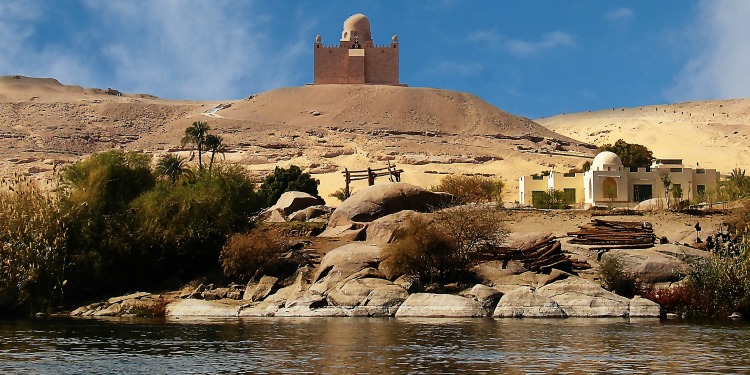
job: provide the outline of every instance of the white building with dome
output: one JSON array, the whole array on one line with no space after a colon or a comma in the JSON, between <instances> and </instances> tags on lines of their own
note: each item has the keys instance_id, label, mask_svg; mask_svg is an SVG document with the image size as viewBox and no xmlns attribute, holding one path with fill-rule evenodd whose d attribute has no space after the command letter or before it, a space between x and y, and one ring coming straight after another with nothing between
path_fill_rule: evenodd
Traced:
<instances>
[{"instance_id":1,"label":"white building with dome","mask_svg":"<svg viewBox=\"0 0 750 375\"><path fill-rule=\"evenodd\" d=\"M685 167L681 159L656 159L650 168L625 168L619 156L612 152L602 151L595 157L589 170L583 173L561 173L553 170L547 175L534 175L524 176L519 179L519 204L531 206L534 200L534 196L554 190L560 190L575 204L583 205L627 207L652 198L664 198L666 192L661 175L668 175L671 181L670 194L678 199L693 200L717 186L720 178L719 171L712 169Z\"/></svg>"}]
</instances>

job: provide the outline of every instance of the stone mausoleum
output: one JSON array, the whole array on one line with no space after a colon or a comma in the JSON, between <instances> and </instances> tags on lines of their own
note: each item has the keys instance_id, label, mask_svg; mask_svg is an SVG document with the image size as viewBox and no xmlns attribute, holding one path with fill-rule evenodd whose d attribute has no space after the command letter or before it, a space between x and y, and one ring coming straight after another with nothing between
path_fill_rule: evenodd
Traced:
<instances>
[{"instance_id":1,"label":"stone mausoleum","mask_svg":"<svg viewBox=\"0 0 750 375\"><path fill-rule=\"evenodd\" d=\"M314 84L366 84L399 85L399 48L398 37L394 35L389 45L375 45L372 38L370 22L364 14L354 14L345 21L339 45L324 46L320 35L316 36L314 55Z\"/></svg>"}]
</instances>

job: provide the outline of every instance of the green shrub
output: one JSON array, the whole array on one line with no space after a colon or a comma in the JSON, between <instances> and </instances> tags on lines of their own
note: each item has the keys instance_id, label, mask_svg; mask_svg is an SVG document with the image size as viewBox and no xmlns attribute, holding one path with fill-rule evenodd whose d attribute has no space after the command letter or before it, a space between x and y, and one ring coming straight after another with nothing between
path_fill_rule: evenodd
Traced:
<instances>
[{"instance_id":1,"label":"green shrub","mask_svg":"<svg viewBox=\"0 0 750 375\"><path fill-rule=\"evenodd\" d=\"M211 174L199 173L194 179L173 185L166 183L160 184L134 201L132 205L138 234L138 239L143 249L144 257L150 260L157 275L177 271L190 275L218 266L219 252L230 234L245 231L253 227L250 218L260 210L260 204L252 182L238 166L216 165Z\"/></svg>"},{"instance_id":2,"label":"green shrub","mask_svg":"<svg viewBox=\"0 0 750 375\"><path fill-rule=\"evenodd\" d=\"M286 247L286 242L279 230L268 225L263 225L247 233L241 233L233 235L221 250L220 261L225 275L244 281L251 279L258 275L263 275L279 262Z\"/></svg>"},{"instance_id":3,"label":"green shrub","mask_svg":"<svg viewBox=\"0 0 750 375\"><path fill-rule=\"evenodd\" d=\"M9 190L0 192L0 314L18 312L48 311L59 304L63 298L62 289L65 283L65 270L67 263L66 234L68 229L66 213L61 208L54 196L41 190L31 182L22 179L5 186Z\"/></svg>"},{"instance_id":4,"label":"green shrub","mask_svg":"<svg viewBox=\"0 0 750 375\"><path fill-rule=\"evenodd\" d=\"M263 201L265 207L269 207L276 203L283 193L289 191L296 191L305 192L319 198L318 189L319 181L315 180L307 173L302 173L302 170L297 166L293 165L286 169L277 166L273 173L266 177L259 189L259 194Z\"/></svg>"},{"instance_id":5,"label":"green shrub","mask_svg":"<svg viewBox=\"0 0 750 375\"><path fill-rule=\"evenodd\" d=\"M143 193L153 188L155 184L155 178L150 171L150 157L139 153L114 150L95 154L66 168L62 174L62 189L60 193L61 203L70 214L68 237L67 243L70 257L69 289L74 298L107 290L117 291L126 289L144 275L139 271L144 261L137 252L138 246L135 240L136 229L129 209L131 202Z\"/></svg>"},{"instance_id":6,"label":"green shrub","mask_svg":"<svg viewBox=\"0 0 750 375\"><path fill-rule=\"evenodd\" d=\"M458 176L450 175L441 179L440 184L431 188L430 190L450 193L467 203L501 202L502 195L502 191L504 184L502 180L479 176Z\"/></svg>"},{"instance_id":7,"label":"green shrub","mask_svg":"<svg viewBox=\"0 0 750 375\"><path fill-rule=\"evenodd\" d=\"M601 281L605 289L613 292L619 295L631 298L640 293L641 287L636 275L629 272L625 271L619 259L614 256L608 256L600 264L600 269Z\"/></svg>"},{"instance_id":8,"label":"green shrub","mask_svg":"<svg viewBox=\"0 0 750 375\"><path fill-rule=\"evenodd\" d=\"M467 205L447 209L433 213L430 218L418 217L410 220L396 237L401 239L396 241L388 251L385 262L387 267L395 274L408 274L418 277L422 282L445 284L470 279L471 269L477 262L486 257L499 245L506 234L501 213L495 209L477 205Z\"/></svg>"},{"instance_id":9,"label":"green shrub","mask_svg":"<svg viewBox=\"0 0 750 375\"><path fill-rule=\"evenodd\" d=\"M565 209L573 202L570 196L566 195L564 191L558 190L550 190L546 192L535 192L532 196L532 205L534 208L545 209Z\"/></svg>"}]
</instances>

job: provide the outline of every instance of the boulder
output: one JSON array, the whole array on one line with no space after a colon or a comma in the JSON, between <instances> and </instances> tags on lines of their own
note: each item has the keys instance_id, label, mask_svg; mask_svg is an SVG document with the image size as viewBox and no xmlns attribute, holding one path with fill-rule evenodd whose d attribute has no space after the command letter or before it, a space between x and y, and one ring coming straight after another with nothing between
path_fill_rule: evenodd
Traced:
<instances>
[{"instance_id":1,"label":"boulder","mask_svg":"<svg viewBox=\"0 0 750 375\"><path fill-rule=\"evenodd\" d=\"M265 275L260 279L258 283L255 287L249 299L254 302L260 301L270 295L272 291L278 280L278 278L270 276Z\"/></svg>"},{"instance_id":2,"label":"boulder","mask_svg":"<svg viewBox=\"0 0 750 375\"><path fill-rule=\"evenodd\" d=\"M482 284L476 284L475 286L468 290L461 293L462 296L473 299L481 304L486 311L491 312L494 308L500 299L503 295L503 293L493 288L486 286Z\"/></svg>"},{"instance_id":3,"label":"boulder","mask_svg":"<svg viewBox=\"0 0 750 375\"><path fill-rule=\"evenodd\" d=\"M644 298L637 296L630 300L629 309L629 317L648 317L659 318L662 314L662 310L660 305L650 300Z\"/></svg>"},{"instance_id":4,"label":"boulder","mask_svg":"<svg viewBox=\"0 0 750 375\"><path fill-rule=\"evenodd\" d=\"M302 222L310 221L310 220L323 217L332 213L333 209L329 207L322 205L316 205L291 213L288 217L289 221Z\"/></svg>"},{"instance_id":5,"label":"boulder","mask_svg":"<svg viewBox=\"0 0 750 375\"><path fill-rule=\"evenodd\" d=\"M554 282L537 289L536 293L555 301L563 310L567 316L574 317L624 317L628 315L630 300L624 297L615 294L604 289L599 285L590 281L577 277L569 277L563 280Z\"/></svg>"},{"instance_id":6,"label":"boulder","mask_svg":"<svg viewBox=\"0 0 750 375\"><path fill-rule=\"evenodd\" d=\"M664 210L669 208L667 202L665 198L653 198L641 202L637 204L634 208L634 210L643 211L659 211Z\"/></svg>"},{"instance_id":7,"label":"boulder","mask_svg":"<svg viewBox=\"0 0 750 375\"><path fill-rule=\"evenodd\" d=\"M121 313L121 304L119 303L112 303L114 304L110 304L107 308L94 312L93 315L94 316L100 317L117 316Z\"/></svg>"},{"instance_id":8,"label":"boulder","mask_svg":"<svg viewBox=\"0 0 750 375\"><path fill-rule=\"evenodd\" d=\"M354 274L368 268L376 268L382 259L381 250L380 246L372 244L354 243L339 247L330 251L322 258L319 266L312 279L313 283L318 283L327 278L329 282L341 281Z\"/></svg>"},{"instance_id":9,"label":"boulder","mask_svg":"<svg viewBox=\"0 0 750 375\"><path fill-rule=\"evenodd\" d=\"M247 301L251 300L253 294L257 285L257 282L250 280L247 284L244 291L242 296L242 300L246 300Z\"/></svg>"},{"instance_id":10,"label":"boulder","mask_svg":"<svg viewBox=\"0 0 750 375\"><path fill-rule=\"evenodd\" d=\"M487 316L487 313L480 303L469 298L453 295L445 294L417 293L410 295L398 309L395 315L397 317L482 317Z\"/></svg>"},{"instance_id":11,"label":"boulder","mask_svg":"<svg viewBox=\"0 0 750 375\"><path fill-rule=\"evenodd\" d=\"M522 262L513 260L509 261L502 261L494 260L480 263L472 269L478 279L487 285L492 285L492 286L500 284L503 279L510 276L521 274L528 271L524 266Z\"/></svg>"},{"instance_id":12,"label":"boulder","mask_svg":"<svg viewBox=\"0 0 750 375\"><path fill-rule=\"evenodd\" d=\"M328 292L327 299L329 306L349 307L368 306L381 311L376 315L386 316L391 316L404 301L408 296L407 291L399 286L388 280L372 278L351 279L342 286Z\"/></svg>"},{"instance_id":13,"label":"boulder","mask_svg":"<svg viewBox=\"0 0 750 375\"><path fill-rule=\"evenodd\" d=\"M370 186L359 191L337 207L331 216L328 223L329 227L347 226L353 223L367 223L387 215L406 210L425 212L450 205L456 198L452 195L444 193L437 193L406 183L397 182Z\"/></svg>"},{"instance_id":14,"label":"boulder","mask_svg":"<svg viewBox=\"0 0 750 375\"><path fill-rule=\"evenodd\" d=\"M405 224L411 219L425 214L410 210L405 210L396 213L384 216L373 221L367 226L366 233L366 241L381 244L387 244L395 241L398 230L404 228Z\"/></svg>"},{"instance_id":15,"label":"boulder","mask_svg":"<svg viewBox=\"0 0 750 375\"><path fill-rule=\"evenodd\" d=\"M687 265L680 260L674 257L652 249L643 249L633 250L630 249L626 250L612 250L602 255L602 263L611 259L616 259L619 263L624 271L634 274L637 277L643 282L650 284L661 282L669 282L679 280L687 271Z\"/></svg>"},{"instance_id":16,"label":"boulder","mask_svg":"<svg viewBox=\"0 0 750 375\"><path fill-rule=\"evenodd\" d=\"M260 217L260 221L271 223L282 223L287 222L287 219L283 213L281 209L270 209L263 212Z\"/></svg>"},{"instance_id":17,"label":"boulder","mask_svg":"<svg viewBox=\"0 0 750 375\"><path fill-rule=\"evenodd\" d=\"M521 318L525 317L532 318L565 318L566 314L558 303L549 298L536 293L534 288L524 286L515 289L503 295L494 311L493 316L499 318Z\"/></svg>"},{"instance_id":18,"label":"boulder","mask_svg":"<svg viewBox=\"0 0 750 375\"><path fill-rule=\"evenodd\" d=\"M284 216L288 216L297 211L305 209L312 206L320 205L320 199L304 192L294 191L287 191L281 195L281 196L273 206L268 209L271 210L279 209Z\"/></svg>"},{"instance_id":19,"label":"boulder","mask_svg":"<svg viewBox=\"0 0 750 375\"><path fill-rule=\"evenodd\" d=\"M572 275L571 274L553 268L549 274L541 274L529 271L516 275L505 276L494 280L492 286L497 290L503 293L505 293L523 286L535 288L539 288L559 280L562 280Z\"/></svg>"},{"instance_id":20,"label":"boulder","mask_svg":"<svg viewBox=\"0 0 750 375\"><path fill-rule=\"evenodd\" d=\"M186 299L182 300L177 300L168 304L166 310L166 316L171 317L234 317L238 316L240 308L240 304L231 304L220 301L208 301L192 299Z\"/></svg>"}]
</instances>

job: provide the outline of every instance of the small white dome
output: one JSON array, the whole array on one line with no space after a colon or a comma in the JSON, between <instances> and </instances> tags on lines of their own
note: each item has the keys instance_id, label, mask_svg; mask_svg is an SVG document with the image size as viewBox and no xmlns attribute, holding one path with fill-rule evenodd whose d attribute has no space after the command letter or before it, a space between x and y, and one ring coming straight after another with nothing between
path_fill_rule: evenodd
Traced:
<instances>
[{"instance_id":1,"label":"small white dome","mask_svg":"<svg viewBox=\"0 0 750 375\"><path fill-rule=\"evenodd\" d=\"M619 170L622 166L622 162L619 156L613 152L607 151L602 151L595 157L591 166L591 170L596 171L604 171L612 169Z\"/></svg>"}]
</instances>

